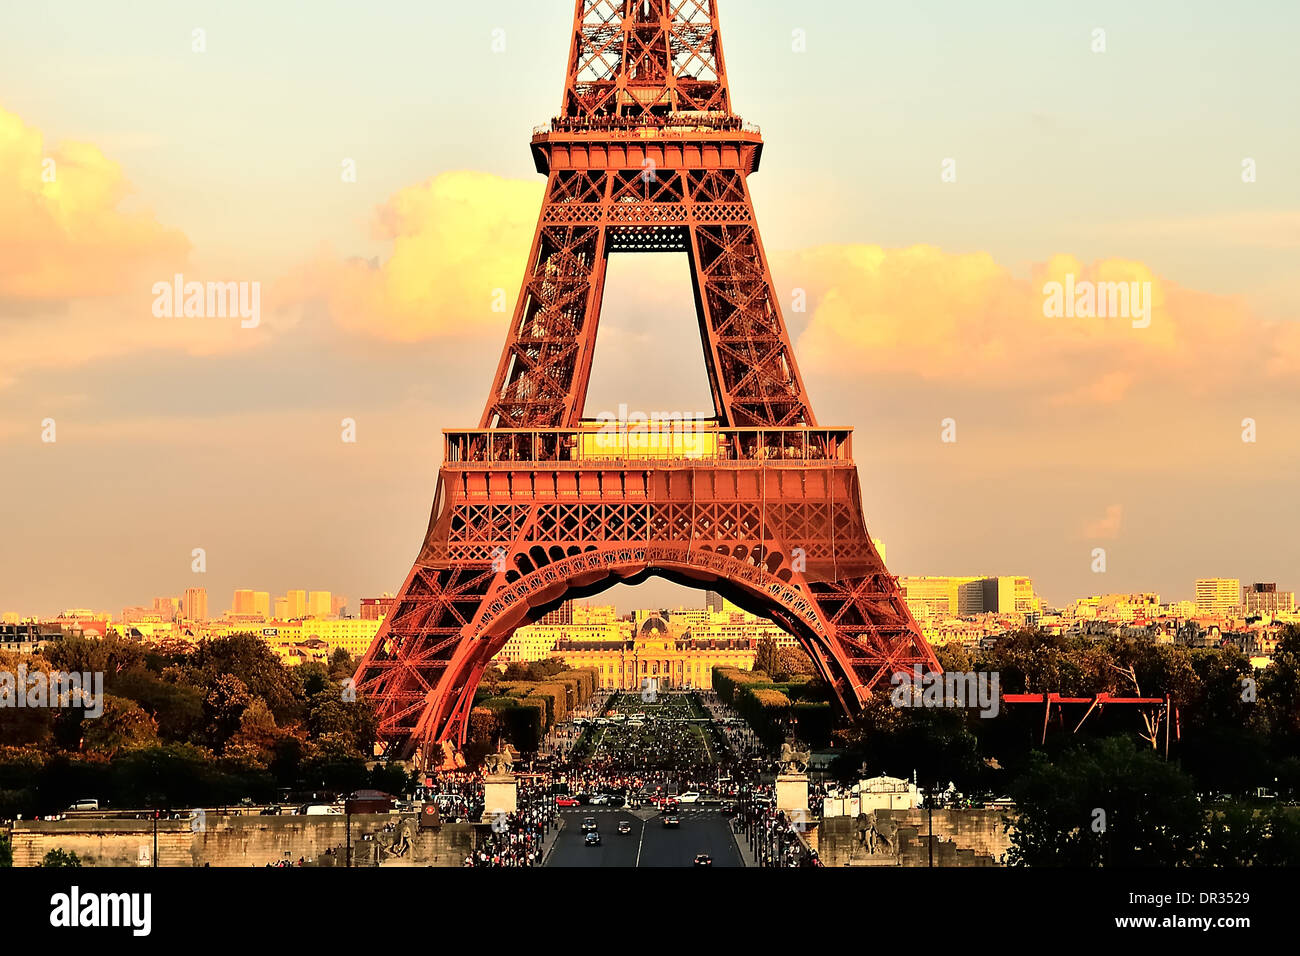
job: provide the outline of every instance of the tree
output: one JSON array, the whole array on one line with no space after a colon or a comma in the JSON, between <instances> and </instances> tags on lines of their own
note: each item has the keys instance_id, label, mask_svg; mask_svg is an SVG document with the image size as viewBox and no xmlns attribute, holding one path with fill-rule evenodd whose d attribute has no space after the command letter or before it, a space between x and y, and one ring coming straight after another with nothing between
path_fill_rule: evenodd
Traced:
<instances>
[{"instance_id":1,"label":"tree","mask_svg":"<svg viewBox=\"0 0 1300 956\"><path fill-rule=\"evenodd\" d=\"M106 683L111 683L115 675L143 664L146 652L141 644L119 637L113 633L101 638L85 637L67 637L46 646L43 652L49 661L51 670L81 673L104 673Z\"/></svg>"},{"instance_id":2,"label":"tree","mask_svg":"<svg viewBox=\"0 0 1300 956\"><path fill-rule=\"evenodd\" d=\"M208 719L209 737L214 747L220 749L238 730L245 710L254 699L243 681L231 674L222 674L214 682L204 702L205 715Z\"/></svg>"},{"instance_id":3,"label":"tree","mask_svg":"<svg viewBox=\"0 0 1300 956\"><path fill-rule=\"evenodd\" d=\"M790 676L817 676L816 668L808 654L799 647L781 648L779 652L780 669L783 674Z\"/></svg>"},{"instance_id":4,"label":"tree","mask_svg":"<svg viewBox=\"0 0 1300 956\"><path fill-rule=\"evenodd\" d=\"M143 667L133 668L121 674L107 688L114 695L136 701L156 722L158 736L164 740L180 742L202 739L205 729L204 690L189 683L187 675L182 668L171 666L160 675Z\"/></svg>"},{"instance_id":5,"label":"tree","mask_svg":"<svg viewBox=\"0 0 1300 956\"><path fill-rule=\"evenodd\" d=\"M352 741L347 734L329 734L316 741L309 743L299 768L303 783L311 787L339 791L351 791L363 786L369 781L365 765L365 757L353 746Z\"/></svg>"},{"instance_id":6,"label":"tree","mask_svg":"<svg viewBox=\"0 0 1300 956\"><path fill-rule=\"evenodd\" d=\"M1270 664L1262 673L1259 683L1259 701L1263 706L1268 718L1274 742L1283 748L1286 753L1293 755L1300 751L1300 625L1287 625L1281 633Z\"/></svg>"},{"instance_id":7,"label":"tree","mask_svg":"<svg viewBox=\"0 0 1300 956\"><path fill-rule=\"evenodd\" d=\"M329 658L329 675L330 679L337 682L347 678L351 678L356 672L358 661L351 656L343 647L337 647Z\"/></svg>"},{"instance_id":8,"label":"tree","mask_svg":"<svg viewBox=\"0 0 1300 956\"><path fill-rule=\"evenodd\" d=\"M157 725L153 718L134 701L105 694L102 715L97 718L86 718L82 723L82 744L84 750L101 753L110 758L123 748L149 745L157 742Z\"/></svg>"},{"instance_id":9,"label":"tree","mask_svg":"<svg viewBox=\"0 0 1300 956\"><path fill-rule=\"evenodd\" d=\"M80 868L82 864L78 856L73 852L66 851L60 848L56 848L47 852L40 865L41 867L50 868L66 867L71 868Z\"/></svg>"},{"instance_id":10,"label":"tree","mask_svg":"<svg viewBox=\"0 0 1300 956\"><path fill-rule=\"evenodd\" d=\"M331 735L346 739L351 747L359 753L369 752L375 740L378 722L372 707L368 701L343 701L338 691L324 690L309 701L306 724L309 736L316 739Z\"/></svg>"},{"instance_id":11,"label":"tree","mask_svg":"<svg viewBox=\"0 0 1300 956\"><path fill-rule=\"evenodd\" d=\"M194 651L186 665L189 683L210 690L220 676L230 675L239 679L251 695L263 698L279 722L298 716L301 702L299 680L285 667L276 653L258 635L238 634L227 637L202 641Z\"/></svg>"},{"instance_id":12,"label":"tree","mask_svg":"<svg viewBox=\"0 0 1300 956\"><path fill-rule=\"evenodd\" d=\"M1099 866L1171 866L1192 864L1206 826L1189 777L1145 748L1139 749L1129 737L1111 737L1078 745L1050 761L1042 752L1033 753L1028 771L1011 786L1017 809L1011 828L1011 848L1007 859L1012 865L1094 867Z\"/></svg>"},{"instance_id":13,"label":"tree","mask_svg":"<svg viewBox=\"0 0 1300 956\"><path fill-rule=\"evenodd\" d=\"M753 671L761 671L767 674L774 681L781 681L786 675L775 642L769 638L764 638L757 642L754 661L752 667Z\"/></svg>"},{"instance_id":14,"label":"tree","mask_svg":"<svg viewBox=\"0 0 1300 956\"><path fill-rule=\"evenodd\" d=\"M239 729L229 738L224 749L224 756L241 761L251 767L268 768L274 757L276 745L284 733L277 725L269 708L261 698L254 698L240 716Z\"/></svg>"},{"instance_id":15,"label":"tree","mask_svg":"<svg viewBox=\"0 0 1300 956\"><path fill-rule=\"evenodd\" d=\"M930 784L953 782L962 790L973 790L989 772L979 757L976 737L968 727L968 722L981 722L956 708L895 707L886 688L878 688L848 729L837 734L846 749L834 768L842 779L856 774L865 763L868 773L907 777L915 770L922 782Z\"/></svg>"}]
</instances>

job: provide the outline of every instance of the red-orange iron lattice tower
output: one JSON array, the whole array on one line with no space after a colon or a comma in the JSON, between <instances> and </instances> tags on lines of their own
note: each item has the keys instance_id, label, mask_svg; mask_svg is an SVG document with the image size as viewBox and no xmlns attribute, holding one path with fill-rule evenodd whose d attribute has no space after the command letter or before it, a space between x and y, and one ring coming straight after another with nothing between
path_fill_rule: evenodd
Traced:
<instances>
[{"instance_id":1,"label":"red-orange iron lattice tower","mask_svg":"<svg viewBox=\"0 0 1300 956\"><path fill-rule=\"evenodd\" d=\"M771 618L798 638L844 708L852 712L893 670L939 666L867 534L849 429L817 425L782 319L746 182L762 158L762 135L733 112L714 0L577 0L562 113L533 135L531 152L548 185L509 334L478 429L446 432L445 455L424 547L357 673L357 688L378 705L381 737L390 756L427 756L432 744L463 744L479 677L516 628L536 620L563 600L655 576L725 593L735 604ZM632 423L583 420L608 258L612 253L686 252L716 415L714 419Z\"/></svg>"}]
</instances>

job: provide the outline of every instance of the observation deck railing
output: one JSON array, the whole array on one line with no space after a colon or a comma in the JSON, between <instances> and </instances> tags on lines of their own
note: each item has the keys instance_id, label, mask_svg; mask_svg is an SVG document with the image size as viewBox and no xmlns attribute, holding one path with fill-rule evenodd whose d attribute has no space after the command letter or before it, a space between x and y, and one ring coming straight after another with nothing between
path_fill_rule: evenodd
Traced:
<instances>
[{"instance_id":1,"label":"observation deck railing","mask_svg":"<svg viewBox=\"0 0 1300 956\"><path fill-rule=\"evenodd\" d=\"M761 127L732 114L698 113L680 113L648 118L644 116L632 117L558 117L533 129L534 139L554 134L590 134L604 136L612 134L633 138L674 137L690 137L702 131L742 133L761 136Z\"/></svg>"},{"instance_id":2,"label":"observation deck railing","mask_svg":"<svg viewBox=\"0 0 1300 956\"><path fill-rule=\"evenodd\" d=\"M712 424L687 422L609 423L575 429L486 429L445 431L445 465L452 467L542 465L549 467L580 468L635 467L657 464L701 463L759 467L769 464L811 462L852 462L851 427L723 428Z\"/></svg>"}]
</instances>

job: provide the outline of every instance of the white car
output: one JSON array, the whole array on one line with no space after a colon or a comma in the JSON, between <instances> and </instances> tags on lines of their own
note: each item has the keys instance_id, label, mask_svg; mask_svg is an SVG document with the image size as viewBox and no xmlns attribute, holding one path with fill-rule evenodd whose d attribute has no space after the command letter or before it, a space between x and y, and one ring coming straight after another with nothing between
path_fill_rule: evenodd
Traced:
<instances>
[{"instance_id":1,"label":"white car","mask_svg":"<svg viewBox=\"0 0 1300 956\"><path fill-rule=\"evenodd\" d=\"M689 791L680 794L675 798L677 802L685 804L686 803L698 803L702 795L699 792Z\"/></svg>"},{"instance_id":2,"label":"white car","mask_svg":"<svg viewBox=\"0 0 1300 956\"><path fill-rule=\"evenodd\" d=\"M609 795L601 793L597 793L592 795L589 799L589 804L594 805L605 805L609 803L610 799Z\"/></svg>"}]
</instances>

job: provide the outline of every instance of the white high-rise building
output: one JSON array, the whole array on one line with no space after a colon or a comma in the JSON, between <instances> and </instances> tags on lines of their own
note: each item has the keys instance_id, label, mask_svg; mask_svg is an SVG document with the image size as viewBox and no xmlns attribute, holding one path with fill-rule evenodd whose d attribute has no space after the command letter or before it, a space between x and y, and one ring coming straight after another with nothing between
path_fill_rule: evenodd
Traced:
<instances>
[{"instance_id":1,"label":"white high-rise building","mask_svg":"<svg viewBox=\"0 0 1300 956\"><path fill-rule=\"evenodd\" d=\"M1211 616L1233 616L1239 614L1241 609L1241 588L1239 579L1215 578L1197 579L1195 586L1196 613Z\"/></svg>"}]
</instances>

